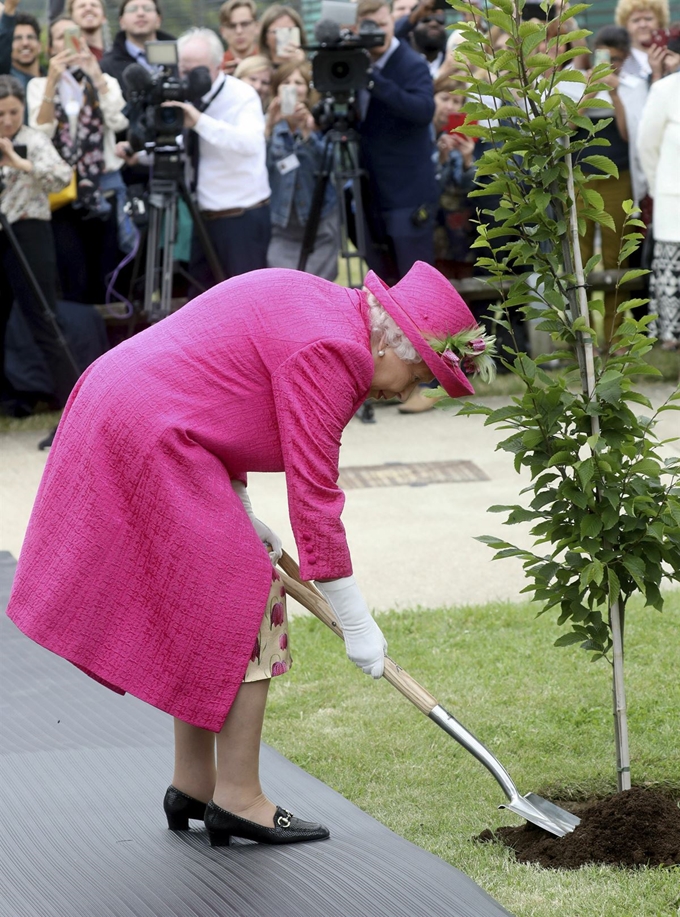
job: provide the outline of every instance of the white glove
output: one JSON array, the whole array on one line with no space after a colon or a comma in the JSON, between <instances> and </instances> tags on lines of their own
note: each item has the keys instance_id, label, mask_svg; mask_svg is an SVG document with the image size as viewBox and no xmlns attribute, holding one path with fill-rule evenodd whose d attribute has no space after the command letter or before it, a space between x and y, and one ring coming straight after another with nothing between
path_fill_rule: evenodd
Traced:
<instances>
[{"instance_id":1,"label":"white glove","mask_svg":"<svg viewBox=\"0 0 680 917\"><path fill-rule=\"evenodd\" d=\"M316 586L327 600L341 625L343 630L347 655L364 673L377 679L382 676L384 668L384 657L387 650L387 643L380 629L371 615L360 590L353 576L325 582L315 582Z\"/></svg>"},{"instance_id":2,"label":"white glove","mask_svg":"<svg viewBox=\"0 0 680 917\"><path fill-rule=\"evenodd\" d=\"M269 545L271 549L269 555L273 565L277 564L283 553L283 545L281 539L264 523L254 516L250 499L245 486L241 481L232 478L231 482L232 488L242 503L260 540L264 543Z\"/></svg>"}]
</instances>

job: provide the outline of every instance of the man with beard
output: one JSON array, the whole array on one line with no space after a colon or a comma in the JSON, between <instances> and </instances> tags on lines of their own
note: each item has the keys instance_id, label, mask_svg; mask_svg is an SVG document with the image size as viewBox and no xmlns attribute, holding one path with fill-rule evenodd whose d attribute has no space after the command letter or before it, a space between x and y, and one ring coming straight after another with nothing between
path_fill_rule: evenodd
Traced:
<instances>
[{"instance_id":1,"label":"man with beard","mask_svg":"<svg viewBox=\"0 0 680 917\"><path fill-rule=\"evenodd\" d=\"M127 100L127 91L122 74L129 64L136 62L151 72L155 70L146 59L145 42L159 40L174 40L174 36L161 31L161 11L157 0L122 0L119 11L120 31L116 34L111 50L104 54L101 63L102 72L109 74L117 79Z\"/></svg>"},{"instance_id":2,"label":"man with beard","mask_svg":"<svg viewBox=\"0 0 680 917\"><path fill-rule=\"evenodd\" d=\"M103 27L106 17L103 0L71 0L67 3L66 10L75 24L80 27L83 38L97 60L101 61L105 51L103 32Z\"/></svg>"},{"instance_id":3,"label":"man with beard","mask_svg":"<svg viewBox=\"0 0 680 917\"><path fill-rule=\"evenodd\" d=\"M446 21L444 11L435 9L435 0L422 0L411 12L395 23L395 36L400 40L411 40L412 47L426 59L433 80L444 61L447 36L446 31Z\"/></svg>"},{"instance_id":4,"label":"man with beard","mask_svg":"<svg viewBox=\"0 0 680 917\"><path fill-rule=\"evenodd\" d=\"M19 0L7 0L0 21L0 73L9 74L19 80L24 88L32 78L41 75L39 59L40 47L40 27L36 18L28 13L15 13Z\"/></svg>"}]
</instances>

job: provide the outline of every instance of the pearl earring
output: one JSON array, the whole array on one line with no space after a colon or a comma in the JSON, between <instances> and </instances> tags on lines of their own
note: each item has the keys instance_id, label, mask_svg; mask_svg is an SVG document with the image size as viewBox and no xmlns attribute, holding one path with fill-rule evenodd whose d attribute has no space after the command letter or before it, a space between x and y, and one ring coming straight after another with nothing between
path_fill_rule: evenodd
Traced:
<instances>
[{"instance_id":1,"label":"pearl earring","mask_svg":"<svg viewBox=\"0 0 680 917\"><path fill-rule=\"evenodd\" d=\"M378 356L380 357L384 357L385 355L385 350L379 350L378 352Z\"/></svg>"}]
</instances>

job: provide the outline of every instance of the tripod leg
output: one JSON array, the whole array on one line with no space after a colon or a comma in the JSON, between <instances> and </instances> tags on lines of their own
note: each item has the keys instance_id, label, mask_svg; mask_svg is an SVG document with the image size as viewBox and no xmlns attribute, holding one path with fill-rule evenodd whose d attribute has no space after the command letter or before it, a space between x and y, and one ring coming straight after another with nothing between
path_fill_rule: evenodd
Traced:
<instances>
[{"instance_id":1,"label":"tripod leg","mask_svg":"<svg viewBox=\"0 0 680 917\"><path fill-rule=\"evenodd\" d=\"M221 263L218 258L213 246L202 217L184 181L180 181L178 184L180 195L186 204L191 216L194 228L196 232L207 261L216 283L222 282L225 278Z\"/></svg>"},{"instance_id":2,"label":"tripod leg","mask_svg":"<svg viewBox=\"0 0 680 917\"><path fill-rule=\"evenodd\" d=\"M172 307L174 248L176 237L177 215L177 197L175 196L169 201L165 211L164 242L162 256L161 279L161 291L160 308L163 316L170 314Z\"/></svg>"},{"instance_id":3,"label":"tripod leg","mask_svg":"<svg viewBox=\"0 0 680 917\"><path fill-rule=\"evenodd\" d=\"M144 312L152 319L162 317L155 314L157 310L156 281L157 273L158 245L163 210L155 203L150 200L148 211L148 229L146 239L146 261L144 303Z\"/></svg>"},{"instance_id":4,"label":"tripod leg","mask_svg":"<svg viewBox=\"0 0 680 917\"><path fill-rule=\"evenodd\" d=\"M334 172L337 194L340 205L341 221L341 253L346 265L348 280L350 287L361 287L365 272L366 250L365 222L361 186L362 171L359 169L356 143L343 136L338 143L338 164ZM347 182L351 185L354 208L354 220L356 232L356 252L350 249L349 229L349 217L344 189ZM352 262L357 263L359 276L355 282L352 277Z\"/></svg>"},{"instance_id":5,"label":"tripod leg","mask_svg":"<svg viewBox=\"0 0 680 917\"><path fill-rule=\"evenodd\" d=\"M316 180L309 215L305 227L297 269L301 271L305 271L306 264L309 256L314 250L326 190L332 166L334 146L331 137L327 135L322 155L321 165Z\"/></svg>"}]
</instances>

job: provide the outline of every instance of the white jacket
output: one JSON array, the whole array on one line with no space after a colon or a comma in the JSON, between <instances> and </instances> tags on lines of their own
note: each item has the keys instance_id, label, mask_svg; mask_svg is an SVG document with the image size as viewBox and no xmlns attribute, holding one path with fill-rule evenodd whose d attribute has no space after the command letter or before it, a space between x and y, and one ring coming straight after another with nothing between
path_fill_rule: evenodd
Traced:
<instances>
[{"instance_id":1,"label":"white jacket","mask_svg":"<svg viewBox=\"0 0 680 917\"><path fill-rule=\"evenodd\" d=\"M653 231L655 240L670 242L680 242L680 72L676 72L652 84L643 112L638 132L638 152L654 201Z\"/></svg>"},{"instance_id":2,"label":"white jacket","mask_svg":"<svg viewBox=\"0 0 680 917\"><path fill-rule=\"evenodd\" d=\"M104 124L104 171L118 171L125 162L115 155L116 133L128 128L128 118L122 113L125 103L119 84L115 78L107 74L102 75L108 87L108 92L98 96ZM47 81L47 77L37 77L29 81L27 88L27 101L29 125L41 131L52 140L58 127L56 120L41 124L37 124L37 116L42 104Z\"/></svg>"}]
</instances>

